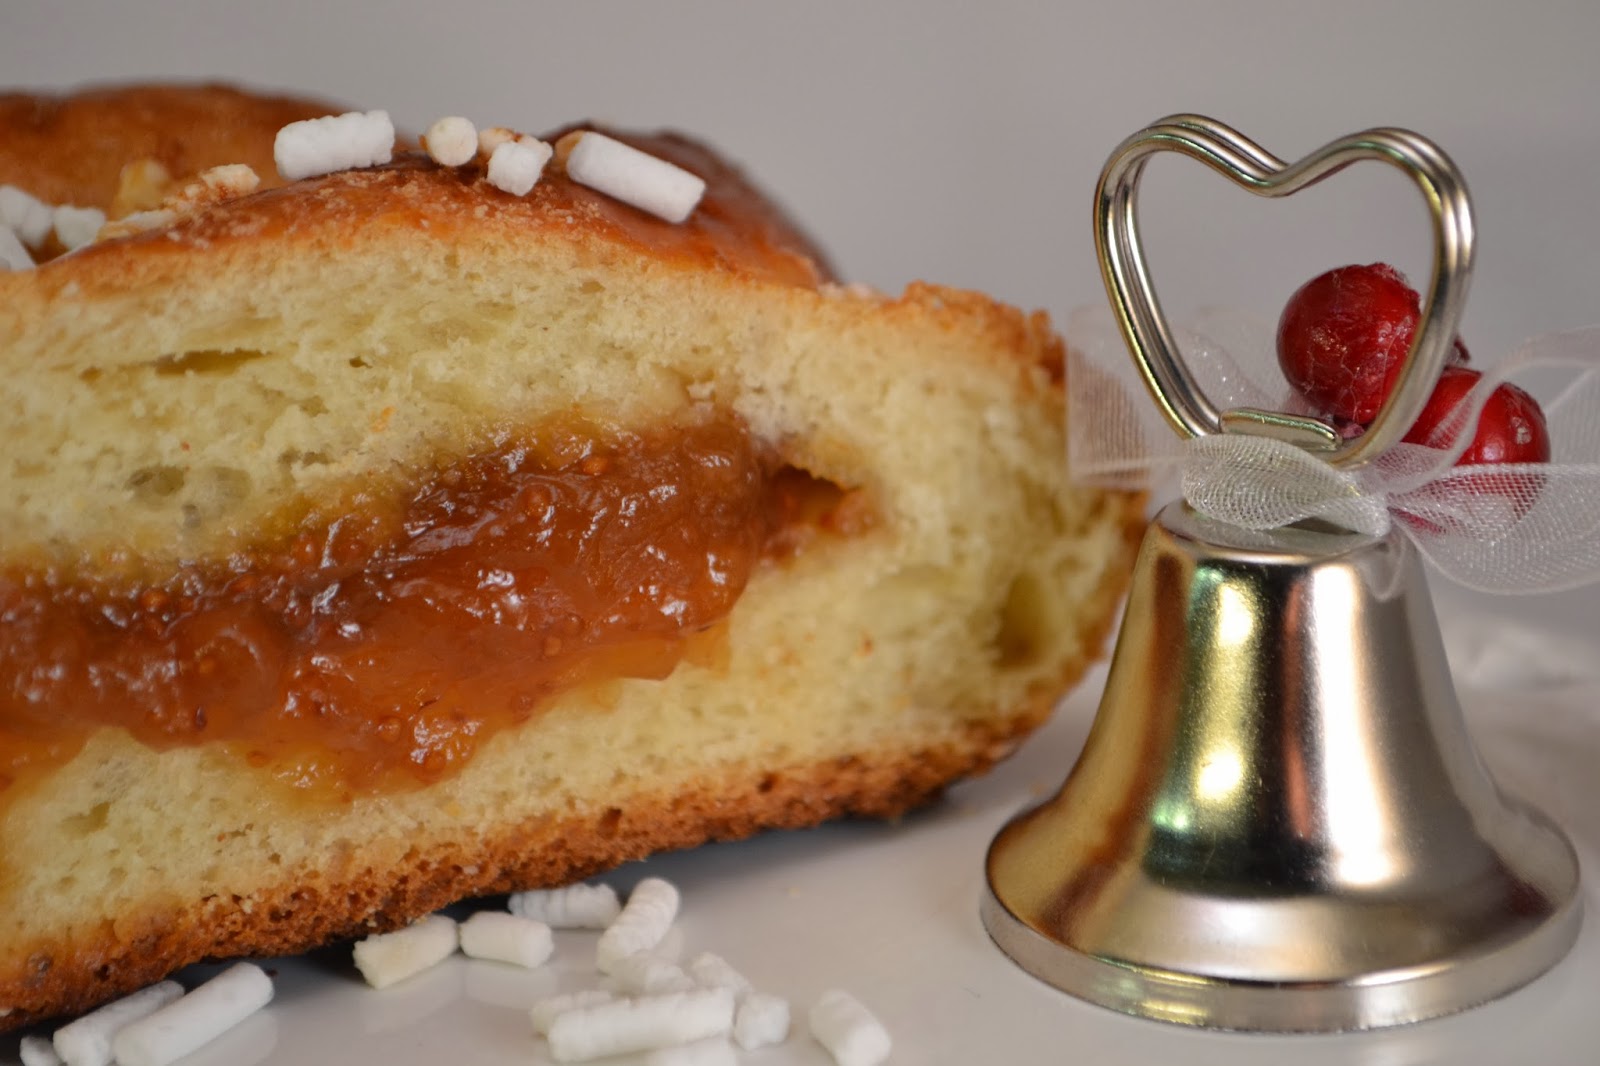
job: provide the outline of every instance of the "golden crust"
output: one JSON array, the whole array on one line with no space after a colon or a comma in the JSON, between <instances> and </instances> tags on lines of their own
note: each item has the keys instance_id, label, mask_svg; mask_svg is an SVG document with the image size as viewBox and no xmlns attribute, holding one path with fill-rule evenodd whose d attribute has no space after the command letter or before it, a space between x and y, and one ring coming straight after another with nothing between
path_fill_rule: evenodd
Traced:
<instances>
[{"instance_id":1,"label":"golden crust","mask_svg":"<svg viewBox=\"0 0 1600 1066\"><path fill-rule=\"evenodd\" d=\"M352 241L356 228L368 229L360 240L425 231L430 240L515 242L551 236L644 255L677 270L718 270L746 278L814 287L826 278L819 253L782 213L729 166L681 136L611 133L662 157L697 160L709 187L700 205L685 223L670 223L567 179L554 165L527 195L518 197L491 186L478 163L449 169L411 152L384 166L343 171L200 207L165 226L128 237L101 242L43 267L36 278L53 290L75 281L89 296L130 284L161 284L189 276L208 259L247 255L279 259ZM27 272L10 276L17 284L29 280Z\"/></svg>"},{"instance_id":2,"label":"golden crust","mask_svg":"<svg viewBox=\"0 0 1600 1066\"><path fill-rule=\"evenodd\" d=\"M170 85L110 87L57 95L18 92L0 95L0 184L15 185L48 203L109 209L117 190L122 166L148 159L160 163L176 179L216 166L242 162L254 168L267 187L280 184L273 162L273 140L277 130L290 122L337 113L343 109L321 101L248 93L228 85Z\"/></svg>"},{"instance_id":3,"label":"golden crust","mask_svg":"<svg viewBox=\"0 0 1600 1066\"><path fill-rule=\"evenodd\" d=\"M722 264L807 285L832 277L821 250L736 167L706 146L676 133L633 134L607 130L611 135L696 173L708 182L707 197L685 225L665 223L616 200L567 180L556 163L526 199L490 187L478 161L459 169L439 168L415 153L394 168L434 174L434 186L369 180L382 170L343 171L319 180L296 182L281 196L232 202L208 214L209 225L176 228L177 244L254 233L267 242L279 239L297 221L323 222L379 217L404 226L477 206L471 196L497 210L490 231L540 218L694 265ZM116 195L123 166L147 159L160 164L178 181L212 167L241 163L257 171L263 191L285 186L274 165L273 144L277 130L292 122L339 113L343 108L322 101L247 93L229 85L171 85L109 87L63 95L0 93L0 184L14 185L49 203L109 209ZM575 130L602 128L580 123L544 135L552 142ZM130 258L126 268L140 270L141 259ZM455 221L470 230L471 217Z\"/></svg>"},{"instance_id":4,"label":"golden crust","mask_svg":"<svg viewBox=\"0 0 1600 1066\"><path fill-rule=\"evenodd\" d=\"M654 853L743 838L765 829L801 828L846 815L892 818L931 800L953 779L987 768L1038 724L1049 704L1043 701L1010 721L974 724L965 743L936 749L875 754L786 770L763 770L668 793L635 796L594 816L497 828L483 839L414 849L399 869L388 868L347 881L330 882L316 870L296 871L257 896L249 914L227 900L212 898L191 909L163 909L140 920L132 918L81 942L33 945L0 980L0 1000L15 1007L0 1023L0 1032L62 1014L75 1013L157 981L183 966L206 958L295 954L339 940L391 930L464 898L566 883Z\"/></svg>"},{"instance_id":5,"label":"golden crust","mask_svg":"<svg viewBox=\"0 0 1600 1066\"><path fill-rule=\"evenodd\" d=\"M21 299L32 291L47 301L69 285L89 296L139 286L175 284L204 275L212 261L244 255L276 260L348 243L359 226L363 243L376 239L372 229L397 236L422 230L433 240L514 242L549 237L645 255L674 270L717 270L748 279L814 287L832 277L818 247L735 168L707 148L677 133L639 134L607 130L608 134L687 168L707 181L706 195L685 223L670 223L568 179L554 162L527 196L518 197L491 186L479 161L460 168L441 167L419 153L403 153L386 166L343 171L286 185L270 180L255 194L202 205L166 226L94 245L32 271L0 275L0 292L13 287ZM0 158L0 180L29 189L58 187L78 179L54 173L19 171L9 180Z\"/></svg>"}]
</instances>

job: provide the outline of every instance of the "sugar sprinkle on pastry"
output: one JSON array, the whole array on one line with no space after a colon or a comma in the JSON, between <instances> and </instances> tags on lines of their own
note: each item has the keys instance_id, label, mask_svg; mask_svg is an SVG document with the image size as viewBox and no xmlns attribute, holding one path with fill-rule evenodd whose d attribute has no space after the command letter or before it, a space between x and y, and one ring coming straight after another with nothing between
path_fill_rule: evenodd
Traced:
<instances>
[{"instance_id":1,"label":"sugar sprinkle on pastry","mask_svg":"<svg viewBox=\"0 0 1600 1066\"><path fill-rule=\"evenodd\" d=\"M490 156L487 171L488 181L497 188L517 196L525 196L538 181L553 152L552 146L543 141L528 136L498 144Z\"/></svg>"},{"instance_id":2,"label":"sugar sprinkle on pastry","mask_svg":"<svg viewBox=\"0 0 1600 1066\"><path fill-rule=\"evenodd\" d=\"M35 265L32 257L17 234L9 228L0 227L0 270L18 271L31 269Z\"/></svg>"},{"instance_id":3,"label":"sugar sprinkle on pastry","mask_svg":"<svg viewBox=\"0 0 1600 1066\"><path fill-rule=\"evenodd\" d=\"M288 180L297 180L343 170L387 163L391 160L395 138L395 130L387 111L374 110L296 121L285 126L278 132L274 145L274 159L280 175Z\"/></svg>"},{"instance_id":4,"label":"sugar sprinkle on pastry","mask_svg":"<svg viewBox=\"0 0 1600 1066\"><path fill-rule=\"evenodd\" d=\"M0 184L0 227L11 230L23 244L36 248L46 240L54 221L52 207L19 187L7 184Z\"/></svg>"},{"instance_id":5,"label":"sugar sprinkle on pastry","mask_svg":"<svg viewBox=\"0 0 1600 1066\"><path fill-rule=\"evenodd\" d=\"M477 154L479 141L477 129L469 119L459 116L448 116L436 120L428 129L423 138L424 149L433 160L443 166L458 167L470 162Z\"/></svg>"},{"instance_id":6,"label":"sugar sprinkle on pastry","mask_svg":"<svg viewBox=\"0 0 1600 1066\"><path fill-rule=\"evenodd\" d=\"M53 214L53 227L57 238L66 249L70 251L93 242L106 221L105 212L97 208L84 208L68 205L55 207Z\"/></svg>"},{"instance_id":7,"label":"sugar sprinkle on pastry","mask_svg":"<svg viewBox=\"0 0 1600 1066\"><path fill-rule=\"evenodd\" d=\"M600 133L584 130L575 142L565 161L566 172L571 179L671 222L681 223L691 214L705 193L706 184L703 179L678 166Z\"/></svg>"}]
</instances>

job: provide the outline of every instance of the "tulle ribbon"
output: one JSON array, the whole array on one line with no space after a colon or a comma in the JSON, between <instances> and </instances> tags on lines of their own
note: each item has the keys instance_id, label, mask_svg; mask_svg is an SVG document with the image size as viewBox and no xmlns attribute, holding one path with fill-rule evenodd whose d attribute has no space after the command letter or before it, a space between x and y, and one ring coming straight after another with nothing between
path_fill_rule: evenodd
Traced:
<instances>
[{"instance_id":1,"label":"tulle ribbon","mask_svg":"<svg viewBox=\"0 0 1600 1066\"><path fill-rule=\"evenodd\" d=\"M1183 440L1167 425L1143 386L1109 308L1078 311L1068 320L1069 456L1076 479L1095 485L1158 488L1176 477L1183 496L1197 511L1248 530L1265 531L1314 517L1379 537L1397 525L1441 573L1466 587L1498 593L1556 591L1600 580L1600 327L1534 337L1492 368L1474 364L1484 375L1435 437L1454 441L1448 448L1400 443L1364 467L1344 471L1291 444L1261 437L1225 433ZM1177 333L1183 359L1218 410L1243 406L1308 414L1276 368L1273 325L1237 311L1208 311ZM1456 466L1489 393L1503 381L1530 376L1563 378L1555 398L1543 403L1553 448L1550 463Z\"/></svg>"}]
</instances>

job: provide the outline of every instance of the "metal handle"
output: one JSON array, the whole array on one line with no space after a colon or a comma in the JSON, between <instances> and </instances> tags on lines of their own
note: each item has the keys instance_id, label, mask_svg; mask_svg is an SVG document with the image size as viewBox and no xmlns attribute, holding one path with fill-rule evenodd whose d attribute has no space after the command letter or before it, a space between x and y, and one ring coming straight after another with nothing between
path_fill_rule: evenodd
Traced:
<instances>
[{"instance_id":1,"label":"metal handle","mask_svg":"<svg viewBox=\"0 0 1600 1066\"><path fill-rule=\"evenodd\" d=\"M1108 159L1096 190L1095 243L1107 291L1130 351L1151 393L1171 426L1181 435L1191 437L1230 431L1275 436L1318 453L1335 466L1354 467L1367 463L1401 440L1420 414L1446 362L1465 303L1473 260L1475 234L1467 185L1451 160L1429 140L1405 129L1371 129L1336 140L1290 165L1230 127L1206 117L1183 114L1166 118L1127 138ZM1150 281L1138 232L1136 208L1138 186L1150 156L1170 150L1197 160L1257 195L1274 198L1293 194L1363 159L1384 162L1401 169L1421 190L1433 221L1434 262L1418 328L1392 390L1364 435L1345 441L1334 427L1317 418L1240 408L1221 412L1204 393L1182 359Z\"/></svg>"}]
</instances>

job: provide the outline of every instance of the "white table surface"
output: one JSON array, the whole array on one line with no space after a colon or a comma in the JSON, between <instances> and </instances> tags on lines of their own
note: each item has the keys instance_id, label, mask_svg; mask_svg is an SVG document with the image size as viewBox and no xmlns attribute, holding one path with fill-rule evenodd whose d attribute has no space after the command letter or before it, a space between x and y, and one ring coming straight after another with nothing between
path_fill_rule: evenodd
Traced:
<instances>
[{"instance_id":1,"label":"white table surface","mask_svg":"<svg viewBox=\"0 0 1600 1066\"><path fill-rule=\"evenodd\" d=\"M709 0L667 4L294 0L258 2L0 0L0 85L54 86L128 78L215 76L384 108L413 130L448 112L537 131L586 115L636 127L671 126L702 134L748 165L830 248L846 276L893 290L915 277L974 287L1057 315L1101 298L1087 219L1099 165L1122 136L1170 111L1202 111L1234 124L1286 157L1367 125L1408 125L1437 139L1465 170L1477 204L1480 255L1463 331L1478 361L1491 364L1525 336L1600 322L1600 114L1600 4L1444 0L1285 5L1278 0L1050 5L1039 0L770 4ZM1600 919L1587 923L1575 953L1542 980L1500 1002L1451 1018L1365 1036L1273 1038L1201 1033L1135 1020L1075 1002L1023 974L991 946L976 917L983 849L1012 811L1060 782L1083 738L1103 674L1094 673L1017 758L898 825L844 824L664 857L647 865L683 886L685 948L719 950L764 987L804 1004L831 984L853 989L888 1021L901 1063L1475 1064L1600 1062ZM1528 600L1494 600L1439 589L1464 657L1463 699L1486 759L1508 787L1544 807L1578 840L1591 905L1600 889L1600 589ZM1388 258L1415 275L1426 269L1426 218L1396 175L1360 168L1290 202L1265 206L1176 160L1157 160L1147 181L1145 230L1158 285L1172 311L1216 302L1273 313L1298 281L1337 263ZM521 978L464 958L385 994L365 989L339 954L278 962L278 1001L190 1063L539 1063L519 1005L560 983L589 983L587 939L564 935L554 970ZM1566 653L1484 656L1497 628L1526 622L1556 634L1513 646ZM798 1039L748 1063L824 1063L819 1048ZM0 1061L15 1058L15 1038L0 1041Z\"/></svg>"}]
</instances>

